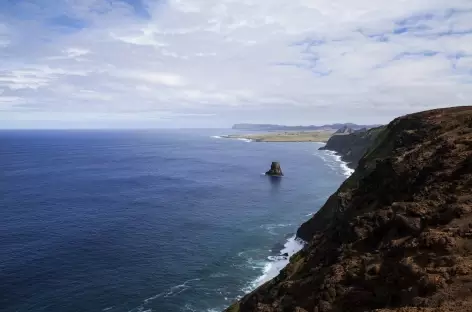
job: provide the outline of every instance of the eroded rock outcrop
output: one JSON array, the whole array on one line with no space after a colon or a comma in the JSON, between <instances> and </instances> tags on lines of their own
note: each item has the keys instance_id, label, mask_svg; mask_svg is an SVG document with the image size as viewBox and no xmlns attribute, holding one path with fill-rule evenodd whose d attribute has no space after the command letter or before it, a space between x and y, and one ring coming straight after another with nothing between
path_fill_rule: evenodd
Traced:
<instances>
[{"instance_id":1,"label":"eroded rock outcrop","mask_svg":"<svg viewBox=\"0 0 472 312\"><path fill-rule=\"evenodd\" d=\"M309 243L304 249L290 258L290 262L278 276L244 297L227 310L234 312L362 312L367 311L390 312L472 312L472 180L472 107L457 107L419 113L397 118L381 131L360 161L354 174L349 177L314 216L299 228L297 235Z\"/></svg>"},{"instance_id":2,"label":"eroded rock outcrop","mask_svg":"<svg viewBox=\"0 0 472 312\"><path fill-rule=\"evenodd\" d=\"M271 176L283 176L283 173L279 162L272 162L270 170L265 173L266 175Z\"/></svg>"}]
</instances>

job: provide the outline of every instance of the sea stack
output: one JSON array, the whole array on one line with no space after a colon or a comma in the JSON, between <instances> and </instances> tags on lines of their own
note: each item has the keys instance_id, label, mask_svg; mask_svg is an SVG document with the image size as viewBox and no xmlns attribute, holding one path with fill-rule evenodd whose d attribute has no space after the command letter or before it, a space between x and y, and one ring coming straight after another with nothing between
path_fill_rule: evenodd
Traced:
<instances>
[{"instance_id":1,"label":"sea stack","mask_svg":"<svg viewBox=\"0 0 472 312\"><path fill-rule=\"evenodd\" d=\"M283 176L283 175L279 162L272 162L270 170L265 173L266 175L273 176Z\"/></svg>"}]
</instances>

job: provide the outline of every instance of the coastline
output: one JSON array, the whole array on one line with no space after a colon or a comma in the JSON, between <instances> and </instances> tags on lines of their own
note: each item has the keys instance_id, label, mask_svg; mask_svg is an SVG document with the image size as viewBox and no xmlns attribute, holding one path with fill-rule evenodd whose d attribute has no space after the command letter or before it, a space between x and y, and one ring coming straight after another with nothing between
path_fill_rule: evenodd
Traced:
<instances>
[{"instance_id":1,"label":"coastline","mask_svg":"<svg viewBox=\"0 0 472 312\"><path fill-rule=\"evenodd\" d=\"M264 259L259 264L260 273L253 279L249 281L243 289L244 294L236 297L235 299L239 300L259 287L277 276L290 262L290 258L304 248L306 244L302 239L298 238L295 234L288 232L289 237L283 241L275 241L274 243L282 246L282 248L269 251ZM237 140L245 142L289 143L298 142L317 143L321 145L315 148L316 152L313 155L321 158L326 166L342 175L347 179L355 170L349 167L349 163L343 160L342 153L333 150L321 149L322 147L326 147L327 140L318 139L314 140L299 140L298 135L293 135L293 139L289 141L277 140L264 140L256 139L257 136L275 135L271 134L250 135L246 134L242 135L212 135L212 139L228 139ZM313 207L313 212L306 215L310 217L314 215L319 207ZM208 310L212 312L217 310Z\"/></svg>"},{"instance_id":2,"label":"coastline","mask_svg":"<svg viewBox=\"0 0 472 312\"><path fill-rule=\"evenodd\" d=\"M290 131L278 132L251 134L237 134L231 135L213 136L213 138L237 139L258 142L286 142L284 143L293 142L318 142L325 143L331 138L335 131L321 130L315 130L313 131Z\"/></svg>"},{"instance_id":3,"label":"coastline","mask_svg":"<svg viewBox=\"0 0 472 312\"><path fill-rule=\"evenodd\" d=\"M340 162L341 163L341 167L344 171L346 176L349 177L355 170L355 166L354 168L352 161L351 163L346 161L343 159L343 155L338 152L330 150L324 150L328 153L327 154L331 155L336 158L336 160Z\"/></svg>"},{"instance_id":4,"label":"coastline","mask_svg":"<svg viewBox=\"0 0 472 312\"><path fill-rule=\"evenodd\" d=\"M262 311L266 312L287 311L403 311L472 311L472 297L464 291L472 275L471 260L463 249L471 243L470 229L471 215L469 187L471 181L472 133L471 124L472 108L464 106L425 111L398 117L387 125L339 140L330 141L327 145L357 165L355 173L338 188L314 216L299 227L296 235L308 243L290 262L277 277L228 307L225 311L232 312Z\"/></svg>"},{"instance_id":5,"label":"coastline","mask_svg":"<svg viewBox=\"0 0 472 312\"><path fill-rule=\"evenodd\" d=\"M290 257L297 253L305 247L306 243L295 235L291 235L284 243L283 248L278 251L278 255L268 256L265 264L262 269L261 275L249 283L248 287L243 290L248 294L270 280L276 277L280 272L283 269L290 263ZM321 152L334 159L338 165L346 179L354 172L354 169L350 168L347 162L343 160L341 155L335 151L327 150L318 150ZM311 216L316 213L313 212L307 216ZM328 160L322 157L321 157L325 162ZM288 254L288 256L283 256L284 254ZM237 300L242 299L239 296ZM317 142L321 144L325 142Z\"/></svg>"},{"instance_id":6,"label":"coastline","mask_svg":"<svg viewBox=\"0 0 472 312\"><path fill-rule=\"evenodd\" d=\"M284 246L278 253L278 255L267 256L266 261L262 269L262 274L250 282L244 290L245 294L247 294L251 292L266 282L276 277L279 273L289 262L290 257L295 254L303 248L305 244L302 240L298 239L294 234L290 238L285 241ZM288 256L284 256L284 254L288 254ZM243 296L241 296L236 299L239 299Z\"/></svg>"}]
</instances>

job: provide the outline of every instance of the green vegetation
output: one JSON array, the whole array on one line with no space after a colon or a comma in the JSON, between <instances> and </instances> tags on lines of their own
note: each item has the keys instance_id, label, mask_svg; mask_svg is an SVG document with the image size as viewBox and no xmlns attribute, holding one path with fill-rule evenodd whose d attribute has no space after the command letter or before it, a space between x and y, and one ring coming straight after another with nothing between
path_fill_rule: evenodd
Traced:
<instances>
[{"instance_id":1,"label":"green vegetation","mask_svg":"<svg viewBox=\"0 0 472 312\"><path fill-rule=\"evenodd\" d=\"M277 132L257 134L231 135L226 136L226 138L240 138L249 139L258 142L327 142L332 135L333 135L333 131L318 130L316 131L295 131Z\"/></svg>"},{"instance_id":2,"label":"green vegetation","mask_svg":"<svg viewBox=\"0 0 472 312\"><path fill-rule=\"evenodd\" d=\"M236 302L233 304L228 308L227 308L226 312L239 312L240 310L239 306L240 306L239 302Z\"/></svg>"},{"instance_id":3,"label":"green vegetation","mask_svg":"<svg viewBox=\"0 0 472 312\"><path fill-rule=\"evenodd\" d=\"M290 259L290 263L294 263L298 261L303 258L302 252L297 252L297 253L291 256Z\"/></svg>"}]
</instances>

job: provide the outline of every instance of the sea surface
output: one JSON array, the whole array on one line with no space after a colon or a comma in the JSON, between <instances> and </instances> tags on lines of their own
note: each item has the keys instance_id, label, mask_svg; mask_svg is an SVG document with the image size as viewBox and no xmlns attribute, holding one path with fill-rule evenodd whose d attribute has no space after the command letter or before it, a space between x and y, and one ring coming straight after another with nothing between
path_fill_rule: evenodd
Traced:
<instances>
[{"instance_id":1,"label":"sea surface","mask_svg":"<svg viewBox=\"0 0 472 312\"><path fill-rule=\"evenodd\" d=\"M275 276L288 261L279 255L286 252L292 254L302 247L294 237L297 227L319 209L331 193L336 190L350 171L333 153L318 150L322 143L261 143L219 138L231 130L179 130L101 131L26 131L0 131L0 310L5 312L132 311L176 312L181 311L219 311L258 285ZM279 161L285 174L282 179L271 179L263 175L272 161Z\"/></svg>"}]
</instances>

